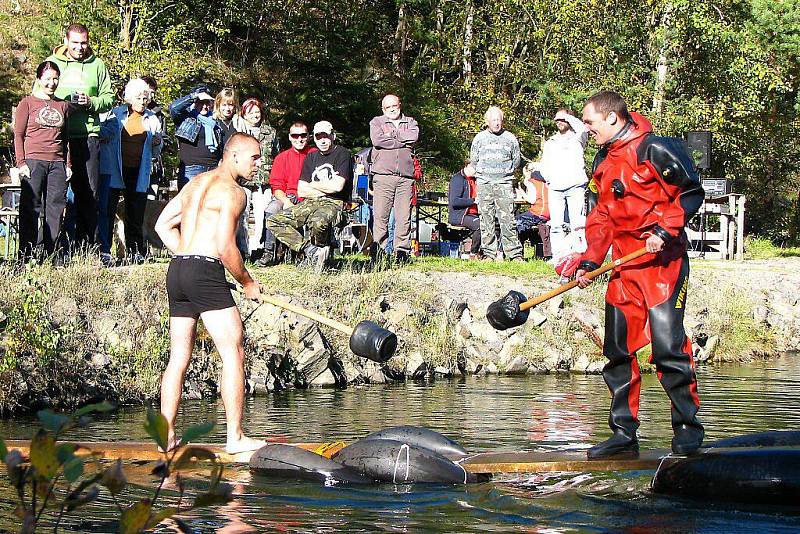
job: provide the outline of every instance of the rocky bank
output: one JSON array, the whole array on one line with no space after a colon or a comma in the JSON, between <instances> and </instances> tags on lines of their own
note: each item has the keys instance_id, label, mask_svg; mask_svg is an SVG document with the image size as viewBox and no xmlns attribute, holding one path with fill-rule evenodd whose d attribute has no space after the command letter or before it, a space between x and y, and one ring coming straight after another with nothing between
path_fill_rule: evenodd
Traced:
<instances>
[{"instance_id":1,"label":"rocky bank","mask_svg":"<svg viewBox=\"0 0 800 534\"><path fill-rule=\"evenodd\" d=\"M400 342L397 355L384 366L358 358L348 352L346 336L269 304L238 303L244 320L248 394L261 394L292 387L344 387L355 384L379 384L387 381L498 373L511 374L564 372L599 373L602 368L603 282L584 290L572 290L533 309L525 326L502 332L495 331L485 320L486 306L513 288L533 298L557 286L555 276L504 276L475 272L423 272L417 267L378 273L339 272L318 277L284 266L256 274L270 287L284 287L277 294L294 303L351 324L366 317L397 333ZM67 407L104 397L123 403L148 402L158 396L158 378L168 359L168 336L165 295L161 283L165 266L130 267L107 273L88 263L73 273L13 271L21 290L6 285L7 300L0 319L2 334L0 379L7 390L0 402L7 413L46 406ZM694 342L694 355L698 364L748 360L800 348L800 307L796 289L800 280L800 258L738 262L694 261L685 324ZM201 328L183 394L188 398L217 396L220 361L207 334ZM646 371L649 348L638 355ZM32 309L36 319L24 317Z\"/></svg>"}]
</instances>

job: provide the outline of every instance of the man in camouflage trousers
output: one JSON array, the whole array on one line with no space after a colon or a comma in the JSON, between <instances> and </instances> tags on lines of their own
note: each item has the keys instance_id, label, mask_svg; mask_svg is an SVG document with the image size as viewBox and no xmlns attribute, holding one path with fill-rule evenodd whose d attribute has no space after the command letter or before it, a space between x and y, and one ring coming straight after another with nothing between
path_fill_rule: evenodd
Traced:
<instances>
[{"instance_id":1,"label":"man in camouflage trousers","mask_svg":"<svg viewBox=\"0 0 800 534\"><path fill-rule=\"evenodd\" d=\"M297 196L304 198L302 202L274 215L267 220L267 226L277 238L295 252L302 251L309 262L315 265L318 272L323 269L328 257L331 229L342 221L344 203L349 201L352 188L353 158L349 151L342 146L334 144L336 135L330 122L322 121L315 124L313 132L318 151L308 154L305 158L298 183ZM305 236L300 232L304 228L308 231Z\"/></svg>"},{"instance_id":2,"label":"man in camouflage trousers","mask_svg":"<svg viewBox=\"0 0 800 534\"><path fill-rule=\"evenodd\" d=\"M520 148L516 137L503 128L503 111L494 105L487 109L485 116L487 128L476 135L471 146L470 161L476 170L477 186L477 201L480 217L482 252L485 259L495 259L497 252L497 241L495 233L495 220L499 224L502 247L505 258L514 261L523 261L523 249L516 232L514 208L514 191L513 184L514 172L520 165Z\"/></svg>"}]
</instances>

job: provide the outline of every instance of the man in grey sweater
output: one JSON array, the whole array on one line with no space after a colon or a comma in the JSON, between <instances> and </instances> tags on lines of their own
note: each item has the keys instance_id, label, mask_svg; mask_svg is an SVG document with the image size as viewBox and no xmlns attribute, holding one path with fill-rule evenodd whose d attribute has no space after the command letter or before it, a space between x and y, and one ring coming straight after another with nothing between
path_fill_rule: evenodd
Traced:
<instances>
[{"instance_id":1,"label":"man in grey sweater","mask_svg":"<svg viewBox=\"0 0 800 534\"><path fill-rule=\"evenodd\" d=\"M497 241L495 233L495 220L499 223L502 247L505 258L514 261L523 261L523 249L516 232L514 207L513 173L520 165L520 149L518 140L514 135L503 128L503 111L495 106L490 106L485 113L486 129L478 133L473 140L471 147L470 160L476 170L477 184L477 200L480 216L482 251L484 257L488 259L497 258Z\"/></svg>"},{"instance_id":2,"label":"man in grey sweater","mask_svg":"<svg viewBox=\"0 0 800 534\"><path fill-rule=\"evenodd\" d=\"M396 95L388 94L382 100L383 115L377 116L370 121L370 134L372 146L370 171L373 176L373 205L374 213L373 238L380 249L386 250L388 237L388 223L392 209L394 209L395 227L393 249L397 258L404 261L408 258L411 247L411 207L414 179L414 146L419 136L419 126L413 118L402 114L400 100Z\"/></svg>"}]
</instances>

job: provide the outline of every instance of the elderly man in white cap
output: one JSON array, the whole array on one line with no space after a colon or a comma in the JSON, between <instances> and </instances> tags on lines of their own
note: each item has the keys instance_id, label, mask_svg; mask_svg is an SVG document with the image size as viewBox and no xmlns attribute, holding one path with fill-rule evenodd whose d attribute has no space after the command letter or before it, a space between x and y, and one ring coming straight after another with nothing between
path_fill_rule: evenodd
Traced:
<instances>
[{"instance_id":1,"label":"elderly man in white cap","mask_svg":"<svg viewBox=\"0 0 800 534\"><path fill-rule=\"evenodd\" d=\"M179 98L172 102L169 107L170 115L176 126L175 136L178 142L178 154L180 162L180 170L178 180L179 189L183 187L189 180L198 175L216 168L222 156L222 150L223 132L212 116L214 97L209 94L208 86L201 85L192 90L190 94Z\"/></svg>"},{"instance_id":2,"label":"elderly man in white cap","mask_svg":"<svg viewBox=\"0 0 800 534\"><path fill-rule=\"evenodd\" d=\"M296 252L302 251L309 262L314 265L318 272L323 269L329 253L330 235L331 229L342 220L344 203L349 201L352 187L353 159L349 151L343 147L335 144L336 134L331 123L327 121L320 121L314 125L313 134L318 151L310 153L305 158L299 179L297 194L303 201L269 218L267 222L268 227L275 237ZM304 226L308 229L307 235L303 235L300 231Z\"/></svg>"}]
</instances>

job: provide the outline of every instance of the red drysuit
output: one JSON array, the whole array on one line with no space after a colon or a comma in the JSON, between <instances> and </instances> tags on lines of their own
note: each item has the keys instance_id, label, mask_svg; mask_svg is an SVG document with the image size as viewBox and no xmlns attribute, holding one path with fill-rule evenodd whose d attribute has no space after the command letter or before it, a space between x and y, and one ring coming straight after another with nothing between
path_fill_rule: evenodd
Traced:
<instances>
[{"instance_id":1,"label":"red drysuit","mask_svg":"<svg viewBox=\"0 0 800 534\"><path fill-rule=\"evenodd\" d=\"M621 432L635 441L638 419L640 375L635 353L652 342L652 358L662 385L672 401L672 424L675 432L693 432L702 439L702 426L696 416L699 405L690 341L684 332L683 321L689 271L684 225L697 212L703 200L703 190L693 165L679 139L654 136L650 122L639 114L631 113L633 120L597 153L592 177L598 189L597 205L588 215L586 226L587 249L582 258L580 269L591 270L599 266L611 245L614 260L642 248L652 233L665 240L664 250L654 255L648 254L614 269L607 288L604 354L609 359L602 373L612 395L609 425L615 433Z\"/></svg>"}]
</instances>

